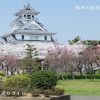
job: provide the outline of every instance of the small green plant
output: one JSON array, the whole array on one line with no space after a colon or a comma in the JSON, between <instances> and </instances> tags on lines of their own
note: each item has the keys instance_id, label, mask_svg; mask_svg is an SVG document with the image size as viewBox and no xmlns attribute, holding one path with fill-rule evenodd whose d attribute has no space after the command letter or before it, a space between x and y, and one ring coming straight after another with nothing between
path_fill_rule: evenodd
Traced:
<instances>
[{"instance_id":1,"label":"small green plant","mask_svg":"<svg viewBox=\"0 0 100 100\"><path fill-rule=\"evenodd\" d=\"M30 76L31 84L30 83L31 87L33 87L40 88L45 90L46 89L50 89L55 86L57 85L57 75L55 74L56 73L50 70L41 70L36 72L35 72Z\"/></svg>"}]
</instances>

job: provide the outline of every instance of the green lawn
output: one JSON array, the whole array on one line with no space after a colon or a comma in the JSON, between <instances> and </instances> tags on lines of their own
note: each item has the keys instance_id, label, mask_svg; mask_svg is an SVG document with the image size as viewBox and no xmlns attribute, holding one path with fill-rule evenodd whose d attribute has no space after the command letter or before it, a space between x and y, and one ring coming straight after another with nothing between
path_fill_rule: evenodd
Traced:
<instances>
[{"instance_id":1,"label":"green lawn","mask_svg":"<svg viewBox=\"0 0 100 100\"><path fill-rule=\"evenodd\" d=\"M95 79L97 80L71 80L59 81L57 87L58 87L65 90L65 94L76 95L100 95L100 79Z\"/></svg>"}]
</instances>

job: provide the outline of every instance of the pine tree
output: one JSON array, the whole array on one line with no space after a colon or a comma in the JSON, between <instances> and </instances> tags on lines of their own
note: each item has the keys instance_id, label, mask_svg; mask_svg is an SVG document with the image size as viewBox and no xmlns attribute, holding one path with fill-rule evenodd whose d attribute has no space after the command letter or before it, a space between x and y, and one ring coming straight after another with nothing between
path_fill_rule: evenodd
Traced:
<instances>
[{"instance_id":1,"label":"pine tree","mask_svg":"<svg viewBox=\"0 0 100 100\"><path fill-rule=\"evenodd\" d=\"M38 55L37 49L33 46L29 44L27 44L26 55L26 57L22 59L22 62L24 66L24 69L28 70L30 72L36 69L36 60L35 56L39 56Z\"/></svg>"}]
</instances>

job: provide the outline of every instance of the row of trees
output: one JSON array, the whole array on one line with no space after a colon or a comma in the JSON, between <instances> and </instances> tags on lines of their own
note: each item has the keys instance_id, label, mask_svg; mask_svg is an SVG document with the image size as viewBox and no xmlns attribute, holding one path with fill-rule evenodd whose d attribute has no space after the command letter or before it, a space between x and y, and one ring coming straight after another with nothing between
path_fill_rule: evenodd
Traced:
<instances>
[{"instance_id":1,"label":"row of trees","mask_svg":"<svg viewBox=\"0 0 100 100\"><path fill-rule=\"evenodd\" d=\"M84 49L84 47L81 52L77 53L74 51L65 46L64 48L63 46L63 48L56 44L55 47L55 49L50 50L45 60L45 65L49 68L53 69L58 73L62 74L67 72L71 74L70 75L74 78L74 74L76 73L81 75L82 76L84 74L89 74L94 75L95 68L99 68L100 66L100 47L98 46L89 46Z\"/></svg>"},{"instance_id":2,"label":"row of trees","mask_svg":"<svg viewBox=\"0 0 100 100\"><path fill-rule=\"evenodd\" d=\"M94 45L92 46L96 45L100 45L100 40L83 40L83 42L79 36L75 37L74 39L70 40L68 40L68 43L71 45L77 44L90 45Z\"/></svg>"},{"instance_id":3,"label":"row of trees","mask_svg":"<svg viewBox=\"0 0 100 100\"><path fill-rule=\"evenodd\" d=\"M48 51L48 53L44 61L43 65L42 66L41 61L35 56L38 56L38 53L36 48L35 47L28 44L27 45L26 54L25 58L22 59L18 59L15 55L12 54L4 55L3 52L1 53L0 58L0 70L5 71L7 75L10 73L12 75L16 73L24 72L26 71L30 72L35 71L41 69L41 67L48 68L46 69L51 69L55 70L58 74L69 73L74 79L74 74L80 74L82 76L84 74L89 74L94 75L95 68L100 68L100 46L94 45L96 46L86 46L88 47L81 49L83 50L77 53L74 51L76 50L70 49L66 46L62 47L57 44L54 44L54 48Z\"/></svg>"}]
</instances>

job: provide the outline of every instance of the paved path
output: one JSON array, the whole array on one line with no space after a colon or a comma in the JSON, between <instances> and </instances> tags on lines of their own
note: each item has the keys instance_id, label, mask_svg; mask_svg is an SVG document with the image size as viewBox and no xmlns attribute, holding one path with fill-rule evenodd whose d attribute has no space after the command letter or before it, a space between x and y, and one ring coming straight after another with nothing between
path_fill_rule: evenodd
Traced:
<instances>
[{"instance_id":1,"label":"paved path","mask_svg":"<svg viewBox=\"0 0 100 100\"><path fill-rule=\"evenodd\" d=\"M71 96L71 100L100 100L100 96Z\"/></svg>"}]
</instances>

